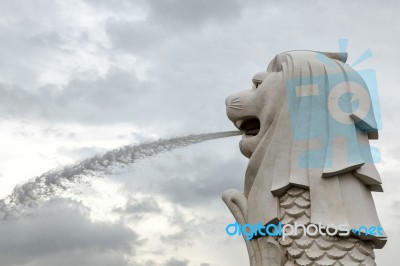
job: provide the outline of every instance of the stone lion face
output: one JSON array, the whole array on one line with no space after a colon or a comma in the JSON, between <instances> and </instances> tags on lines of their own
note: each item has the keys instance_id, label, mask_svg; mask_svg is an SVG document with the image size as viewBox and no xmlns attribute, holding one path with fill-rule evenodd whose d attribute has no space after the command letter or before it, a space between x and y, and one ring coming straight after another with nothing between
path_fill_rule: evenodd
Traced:
<instances>
[{"instance_id":1,"label":"stone lion face","mask_svg":"<svg viewBox=\"0 0 400 266\"><path fill-rule=\"evenodd\" d=\"M257 73L253 76L252 81L253 84L251 89L239 92L226 98L226 105L227 115L237 128L243 132L242 139L240 142L240 149L243 155L250 158L259 144L262 138L271 126L276 113L278 109L284 86L283 76L282 72L274 72L268 73L266 71Z\"/></svg>"}]
</instances>

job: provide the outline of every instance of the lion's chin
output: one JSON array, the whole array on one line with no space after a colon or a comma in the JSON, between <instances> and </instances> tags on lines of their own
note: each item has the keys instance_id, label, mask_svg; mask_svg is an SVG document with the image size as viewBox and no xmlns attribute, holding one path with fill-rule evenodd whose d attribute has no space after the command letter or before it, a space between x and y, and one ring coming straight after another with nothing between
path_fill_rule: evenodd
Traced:
<instances>
[{"instance_id":1,"label":"lion's chin","mask_svg":"<svg viewBox=\"0 0 400 266\"><path fill-rule=\"evenodd\" d=\"M260 135L250 136L243 134L242 139L239 143L240 150L243 155L248 158L250 158L254 152L258 145L261 139Z\"/></svg>"}]
</instances>

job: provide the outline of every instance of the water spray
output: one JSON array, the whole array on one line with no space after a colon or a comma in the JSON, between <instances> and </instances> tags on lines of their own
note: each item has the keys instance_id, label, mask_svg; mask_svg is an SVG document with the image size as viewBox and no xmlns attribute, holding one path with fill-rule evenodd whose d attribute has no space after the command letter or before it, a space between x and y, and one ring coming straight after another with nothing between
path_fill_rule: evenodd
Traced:
<instances>
[{"instance_id":1,"label":"water spray","mask_svg":"<svg viewBox=\"0 0 400 266\"><path fill-rule=\"evenodd\" d=\"M16 186L11 194L5 198L0 200L0 220L6 220L11 217L21 214L24 208L35 206L39 200L46 197L50 197L55 195L57 191L66 189L64 182L76 182L86 176L93 175L94 173L105 172L110 166L121 166L133 164L137 160L146 158L162 152L171 150L210 140L234 136L243 134L239 131L229 131L227 132L222 132L191 135L183 137L177 137L169 139L162 139L152 142L135 145L129 145L109 151L100 156L94 156L74 165L67 166L61 169L51 170L26 183Z\"/></svg>"}]
</instances>

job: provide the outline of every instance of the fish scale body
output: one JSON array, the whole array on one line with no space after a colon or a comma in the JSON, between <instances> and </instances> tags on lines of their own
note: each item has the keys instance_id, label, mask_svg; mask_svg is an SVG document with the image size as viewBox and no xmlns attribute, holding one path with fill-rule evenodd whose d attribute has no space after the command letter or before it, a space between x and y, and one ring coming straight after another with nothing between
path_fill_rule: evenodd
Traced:
<instances>
[{"instance_id":1,"label":"fish scale body","mask_svg":"<svg viewBox=\"0 0 400 266\"><path fill-rule=\"evenodd\" d=\"M285 266L375 266L374 246L371 242L359 239L352 236L347 237L337 236L323 236L318 233L314 236L304 235L303 231L300 227L298 234L293 236L278 237L277 240L284 249L287 259ZM280 211L282 224L298 224L309 225L311 220L310 209L311 208L309 191L305 189L297 187L291 187L284 195L280 197Z\"/></svg>"}]
</instances>

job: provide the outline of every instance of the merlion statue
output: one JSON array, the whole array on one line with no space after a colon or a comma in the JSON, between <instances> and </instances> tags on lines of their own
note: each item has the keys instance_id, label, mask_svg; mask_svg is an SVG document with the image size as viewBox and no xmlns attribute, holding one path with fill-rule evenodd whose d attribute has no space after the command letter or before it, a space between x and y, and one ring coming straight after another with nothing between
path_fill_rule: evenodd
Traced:
<instances>
[{"instance_id":1,"label":"merlion statue","mask_svg":"<svg viewBox=\"0 0 400 266\"><path fill-rule=\"evenodd\" d=\"M269 64L266 71L255 74L252 80L252 88L229 96L226 100L227 115L237 128L243 132L240 147L242 154L250 159L245 175L244 191L228 190L223 193L223 199L239 225L249 224L243 234L245 239L251 266L337 265L375 265L374 249L383 247L386 242L386 236L378 218L371 191L382 192L381 180L374 163L369 140L378 138L378 128L369 91L363 78L346 63L347 53L328 53L309 51L290 51L277 55ZM333 230L332 225L338 226L348 230ZM262 230L253 230L258 223ZM248 238L245 232L255 233ZM294 234L294 225L300 226ZM278 229L285 229L279 233Z\"/></svg>"}]
</instances>

